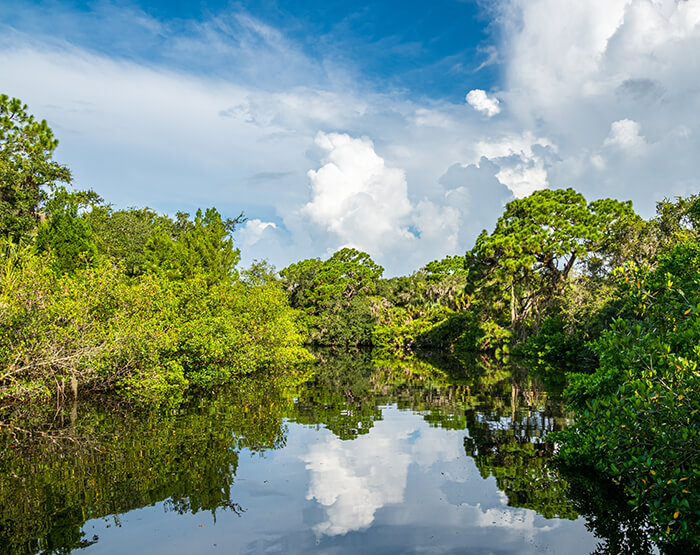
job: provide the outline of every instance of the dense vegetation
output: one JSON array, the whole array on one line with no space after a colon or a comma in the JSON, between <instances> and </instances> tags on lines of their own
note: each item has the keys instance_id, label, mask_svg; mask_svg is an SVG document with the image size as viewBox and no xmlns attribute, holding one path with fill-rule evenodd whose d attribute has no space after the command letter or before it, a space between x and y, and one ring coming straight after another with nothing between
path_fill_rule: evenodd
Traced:
<instances>
[{"instance_id":1,"label":"dense vegetation","mask_svg":"<svg viewBox=\"0 0 700 555\"><path fill-rule=\"evenodd\" d=\"M37 123L18 100L1 96L0 109L0 400L46 399L82 391L114 391L129 397L154 400L173 399L191 385L206 387L226 383L240 375L267 368L286 368L311 357L302 346L303 335L297 312L291 309L283 292L266 277L265 268L255 267L241 276L236 268L240 256L230 237L244 216L224 220L214 208L197 212L193 219L181 212L174 219L146 209L112 210L93 192L69 191L61 184L70 182L70 172L50 159L57 143L45 122Z\"/></svg>"},{"instance_id":2,"label":"dense vegetation","mask_svg":"<svg viewBox=\"0 0 700 555\"><path fill-rule=\"evenodd\" d=\"M69 190L70 172L51 158L57 142L45 122L37 122L19 101L0 95L0 400L44 400L86 390L112 392L138 399L175 399L191 385L209 388L264 369L274 372L311 359L303 344L349 348L373 347L368 365L399 355L409 364L420 364L414 354L437 350L465 359L479 353L503 362L520 360L543 379L569 383L566 393L577 422L556 436L561 445L558 456L563 465L592 468L618 485L622 494L650 525L656 542L667 551L696 549L700 536L700 319L700 201L698 196L658 202L656 217L646 221L633 212L631 203L603 198L590 202L572 189L544 190L507 204L492 233L482 232L471 251L431 262L409 276L382 279L383 269L365 253L346 247L325 260L309 259L292 264L277 274L263 263L240 273L232 235L245 218L224 219L215 209L167 217L145 208L113 209L92 192ZM527 488L504 468L536 459L538 445L510 445L507 465L471 444L465 448L528 503ZM342 438L368 431L376 415L358 390L355 423L340 414L332 425ZM313 409L334 412L339 400L327 397ZM548 480L550 469L533 470L532 480ZM339 374L332 379L343 385L345 377Z\"/></svg>"}]
</instances>

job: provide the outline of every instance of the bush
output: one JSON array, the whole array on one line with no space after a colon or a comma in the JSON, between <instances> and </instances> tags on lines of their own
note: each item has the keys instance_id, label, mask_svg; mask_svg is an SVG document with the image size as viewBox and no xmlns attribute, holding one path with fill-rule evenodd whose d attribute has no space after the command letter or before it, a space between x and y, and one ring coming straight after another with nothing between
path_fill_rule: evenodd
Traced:
<instances>
[{"instance_id":1,"label":"bush","mask_svg":"<svg viewBox=\"0 0 700 555\"><path fill-rule=\"evenodd\" d=\"M577 413L577 423L560 434L562 444L560 458L569 465L592 466L622 485L634 506L648 507L657 542L674 550L698 545L700 514L700 375L697 362L700 357L700 319L697 314L700 303L700 244L682 244L660 259L655 271L647 272L631 266L617 271L621 295L625 299L624 318L618 318L592 347L600 359L600 367L593 375L572 375L567 395Z\"/></svg>"},{"instance_id":2,"label":"bush","mask_svg":"<svg viewBox=\"0 0 700 555\"><path fill-rule=\"evenodd\" d=\"M57 275L52 271L53 260L50 256L34 254L27 249L13 256L7 249L0 263L0 399L26 399L68 395L76 384L81 391L117 391L130 397L160 399L182 392L189 384L210 387L262 368L284 367L311 357L301 346L303 340L295 312L287 305L284 293L273 286L250 286L237 282L207 286L208 275L174 282L161 273L150 273L130 279L120 267L104 261L72 274Z\"/></svg>"}]
</instances>

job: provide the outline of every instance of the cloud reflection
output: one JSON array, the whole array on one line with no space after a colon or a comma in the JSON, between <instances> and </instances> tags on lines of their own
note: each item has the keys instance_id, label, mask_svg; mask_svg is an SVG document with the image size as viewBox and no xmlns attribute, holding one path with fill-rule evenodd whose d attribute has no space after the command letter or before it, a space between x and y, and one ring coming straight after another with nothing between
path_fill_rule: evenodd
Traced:
<instances>
[{"instance_id":1,"label":"cloud reflection","mask_svg":"<svg viewBox=\"0 0 700 555\"><path fill-rule=\"evenodd\" d=\"M392 413L390 418L376 423L370 433L351 441L343 441L333 436L311 446L307 454L301 457L310 473L310 482L306 499L314 499L325 509L326 519L312 528L317 536L335 536L368 528L374 520L376 511L386 505L403 503L409 466L414 463L426 469L437 462L448 462L463 456L461 441L463 433L430 428L424 420L411 413Z\"/></svg>"}]
</instances>

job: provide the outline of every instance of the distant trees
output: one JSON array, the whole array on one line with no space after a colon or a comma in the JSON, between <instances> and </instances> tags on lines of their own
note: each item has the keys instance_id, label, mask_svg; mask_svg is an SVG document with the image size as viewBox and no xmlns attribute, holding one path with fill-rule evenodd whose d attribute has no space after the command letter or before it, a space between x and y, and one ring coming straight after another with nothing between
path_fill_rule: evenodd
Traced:
<instances>
[{"instance_id":1,"label":"distant trees","mask_svg":"<svg viewBox=\"0 0 700 555\"><path fill-rule=\"evenodd\" d=\"M307 321L314 342L322 344L353 345L370 344L374 319L371 312L369 298L376 290L377 283L383 272L383 268L375 263L368 254L351 248L343 248L324 261L317 259L304 260L289 266L280 272L291 305L304 311L308 316Z\"/></svg>"}]
</instances>

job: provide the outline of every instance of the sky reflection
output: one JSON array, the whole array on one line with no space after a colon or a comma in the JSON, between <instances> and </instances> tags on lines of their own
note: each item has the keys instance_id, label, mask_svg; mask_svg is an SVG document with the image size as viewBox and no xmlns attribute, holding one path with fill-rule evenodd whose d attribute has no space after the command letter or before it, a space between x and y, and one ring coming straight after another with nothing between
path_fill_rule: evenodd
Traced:
<instances>
[{"instance_id":1,"label":"sky reflection","mask_svg":"<svg viewBox=\"0 0 700 555\"><path fill-rule=\"evenodd\" d=\"M88 537L99 536L99 541L84 550L89 553L273 553L431 553L526 554L545 553L588 554L595 550L598 539L586 529L584 520L547 519L533 510L508 506L508 496L498 488L494 476L483 478L473 459L465 454L464 438L468 431L430 427L423 414L388 406L368 433L351 440L341 440L325 427L287 422L287 440L284 448L260 453L241 451L230 498L244 510L237 514L228 510L177 515L167 511L163 503L119 515L119 525L115 527L113 517L88 521L83 529Z\"/></svg>"}]
</instances>

